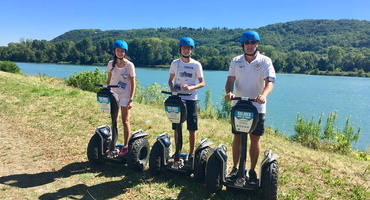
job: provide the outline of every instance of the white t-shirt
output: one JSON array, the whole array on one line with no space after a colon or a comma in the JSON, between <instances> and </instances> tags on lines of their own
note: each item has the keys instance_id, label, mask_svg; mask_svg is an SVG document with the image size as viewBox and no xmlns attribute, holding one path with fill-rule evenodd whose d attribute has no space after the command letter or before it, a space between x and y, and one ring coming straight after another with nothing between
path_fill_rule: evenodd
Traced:
<instances>
[{"instance_id":1,"label":"white t-shirt","mask_svg":"<svg viewBox=\"0 0 370 200\"><path fill-rule=\"evenodd\" d=\"M172 62L170 66L170 74L175 74L173 86L180 92L189 93L193 94L190 96L181 96L182 99L187 100L198 100L198 95L197 97L198 92L197 90L193 90L187 91L177 88L183 84L187 84L189 86L193 86L197 84L198 78L203 78L203 72L201 63L193 59L190 60L190 62L186 63L181 60L181 58L180 58L173 61Z\"/></svg>"},{"instance_id":2,"label":"white t-shirt","mask_svg":"<svg viewBox=\"0 0 370 200\"><path fill-rule=\"evenodd\" d=\"M124 67L120 68L116 65L113 69L111 78L110 83L110 85L120 85L120 87L118 88L112 88L111 90L116 93L119 99L126 98L130 98L131 92L130 94L131 90L130 77L136 77L134 64L130 61L128 61ZM107 71L110 72L112 68L113 63L112 59L110 62L109 60L107 67Z\"/></svg>"},{"instance_id":3,"label":"white t-shirt","mask_svg":"<svg viewBox=\"0 0 370 200\"><path fill-rule=\"evenodd\" d=\"M228 76L235 76L235 85L236 91L235 95L238 97L244 97L255 98L262 93L265 86L265 81L263 80L267 77L274 82L276 77L275 71L272 62L270 58L259 53L258 53L255 59L250 63L245 59L244 55L240 55L233 58L231 62L229 67ZM266 101L263 105L256 102L253 102L253 104L257 109L259 113L266 113ZM237 102L233 101L233 105Z\"/></svg>"}]
</instances>

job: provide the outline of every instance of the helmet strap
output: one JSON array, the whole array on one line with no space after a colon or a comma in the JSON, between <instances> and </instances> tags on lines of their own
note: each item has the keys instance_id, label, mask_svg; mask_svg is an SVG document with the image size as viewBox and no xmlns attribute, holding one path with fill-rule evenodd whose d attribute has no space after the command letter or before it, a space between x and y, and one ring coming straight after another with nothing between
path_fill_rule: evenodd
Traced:
<instances>
[{"instance_id":1,"label":"helmet strap","mask_svg":"<svg viewBox=\"0 0 370 200\"><path fill-rule=\"evenodd\" d=\"M255 56L256 52L257 54L258 48L251 54L246 54L248 53L244 52L245 55L250 56Z\"/></svg>"}]
</instances>

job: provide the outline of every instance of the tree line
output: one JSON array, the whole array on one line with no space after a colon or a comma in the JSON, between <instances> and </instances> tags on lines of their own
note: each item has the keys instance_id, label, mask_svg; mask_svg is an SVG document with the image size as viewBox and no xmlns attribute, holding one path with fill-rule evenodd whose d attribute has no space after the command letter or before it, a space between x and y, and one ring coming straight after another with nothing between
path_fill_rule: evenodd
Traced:
<instances>
[{"instance_id":1,"label":"tree line","mask_svg":"<svg viewBox=\"0 0 370 200\"><path fill-rule=\"evenodd\" d=\"M196 46L192 57L201 62L205 70L227 70L231 59L235 56L243 53L239 40L241 35L246 29L212 28L214 29L180 27L176 28L142 29L134 30L101 31L96 29L82 30L74 30L61 35L51 41L41 40L22 39L19 43L9 43L7 47L0 47L0 60L7 60L17 62L58 63L64 63L90 65L105 65L112 57L112 45L115 40L122 39L128 42L129 46L128 56L130 60L134 62L136 66L168 66L172 60L179 57L178 39L185 36L191 37L195 40ZM369 74L370 70L370 25L370 21L348 20L302 20L265 26L255 30L260 33L261 39L259 51L271 58L277 72L286 73L306 73L310 74L335 73L357 76L364 76Z\"/></svg>"}]
</instances>

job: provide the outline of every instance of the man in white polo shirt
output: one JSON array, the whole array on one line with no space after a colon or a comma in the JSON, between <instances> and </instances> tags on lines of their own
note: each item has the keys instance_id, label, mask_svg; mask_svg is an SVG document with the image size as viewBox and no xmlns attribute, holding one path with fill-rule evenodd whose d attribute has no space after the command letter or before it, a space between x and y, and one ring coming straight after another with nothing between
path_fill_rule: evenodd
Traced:
<instances>
[{"instance_id":1,"label":"man in white polo shirt","mask_svg":"<svg viewBox=\"0 0 370 200\"><path fill-rule=\"evenodd\" d=\"M264 133L264 125L266 109L266 100L273 88L276 76L272 62L270 58L259 53L258 48L260 37L258 33L254 31L248 31L243 33L241 39L241 43L244 53L232 59L229 67L228 76L225 88L226 93L225 100L230 101L234 96L255 98L257 100L253 104L257 109L259 113L259 121L255 130L250 134L250 144L249 153L251 161L249 172L249 184L257 184L257 175L254 169L255 169L258 159L260 151L260 138ZM233 130L234 137L232 150L233 152L233 169L227 178L231 180L235 179L238 169L240 155L241 135L239 132ZM236 88L236 94L233 94L234 84ZM235 105L236 101L232 103Z\"/></svg>"}]
</instances>

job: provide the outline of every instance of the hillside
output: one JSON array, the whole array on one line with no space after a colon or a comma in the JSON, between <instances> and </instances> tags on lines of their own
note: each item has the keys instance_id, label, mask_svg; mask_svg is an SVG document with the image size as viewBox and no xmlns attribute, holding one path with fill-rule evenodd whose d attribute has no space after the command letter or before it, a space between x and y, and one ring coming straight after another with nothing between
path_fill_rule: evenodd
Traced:
<instances>
[{"instance_id":1,"label":"hillside","mask_svg":"<svg viewBox=\"0 0 370 200\"><path fill-rule=\"evenodd\" d=\"M108 116L101 113L97 105L95 94L68 87L61 81L54 78L41 77L31 77L0 72L0 137L2 144L0 171L0 199L165 199L246 199L248 195L241 193L234 193L224 190L218 195L207 195L203 184L196 182L190 177L172 174L164 174L157 177L152 177L147 168L141 173L136 173L123 166L112 164L107 164L97 167L92 167L87 163L86 152L87 144L96 127L109 122ZM303 199L370 199L370 161L358 161L352 157L329 152L321 152L303 147L269 131L262 139L262 149L272 149L279 157L279 183L278 194L280 200ZM131 120L133 131L141 128L150 134L148 138L152 146L157 135L166 131L170 131L170 124L166 118L163 110L149 105L134 103ZM217 144L223 143L231 148L231 141L230 126L227 122L204 119L200 119L198 138L208 137ZM184 150L188 147L188 140L185 136Z\"/></svg>"},{"instance_id":2,"label":"hillside","mask_svg":"<svg viewBox=\"0 0 370 200\"><path fill-rule=\"evenodd\" d=\"M369 48L370 46L370 21L350 20L302 20L269 25L255 29L261 36L261 41L263 45L269 45L274 46L277 50L286 51L296 49L303 51L310 51L315 50L315 45L324 48L333 45L337 45L344 48L349 47L360 48L364 47ZM102 31L98 29L89 29L73 30L65 33L51 40L53 42L59 42L65 40L77 42L85 38L89 38L94 44L104 38L120 38L130 40L140 37L155 37L163 39L167 38L178 39L182 37L187 36L194 38L197 44L202 45L213 45L230 43L239 43L240 35L249 28L241 29L214 28L212 29L197 28L179 27L177 28L170 28L123 30L112 30Z\"/></svg>"}]
</instances>

